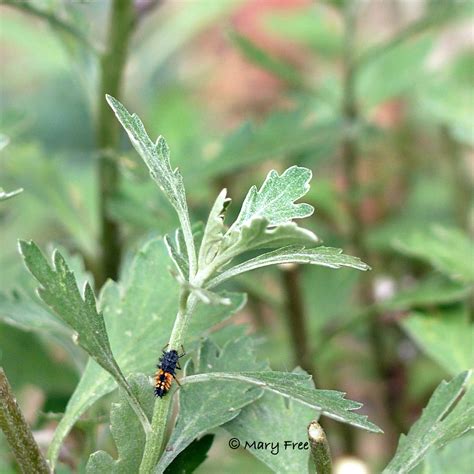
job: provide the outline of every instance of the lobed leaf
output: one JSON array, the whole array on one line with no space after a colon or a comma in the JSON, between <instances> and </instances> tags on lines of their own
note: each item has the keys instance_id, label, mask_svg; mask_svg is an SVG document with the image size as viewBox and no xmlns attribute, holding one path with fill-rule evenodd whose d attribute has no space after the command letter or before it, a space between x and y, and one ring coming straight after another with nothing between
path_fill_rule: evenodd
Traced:
<instances>
[{"instance_id":1,"label":"lobed leaf","mask_svg":"<svg viewBox=\"0 0 474 474\"><path fill-rule=\"evenodd\" d=\"M51 267L35 243L31 242L20 241L20 249L26 266L41 285L38 290L39 296L55 313L62 320L75 331L74 339L91 357L118 381L123 381L123 376L112 353L102 313L97 311L95 297L89 283L86 282L83 296L78 290L75 278L61 254L56 250L53 255L53 267Z\"/></svg>"},{"instance_id":2,"label":"lobed leaf","mask_svg":"<svg viewBox=\"0 0 474 474\"><path fill-rule=\"evenodd\" d=\"M225 230L224 221L225 212L231 200L226 196L227 192L224 188L216 199L216 200L210 212L204 232L199 252L199 256L198 260L199 264L199 268L203 268L210 263L216 256L220 249Z\"/></svg>"},{"instance_id":3,"label":"lobed leaf","mask_svg":"<svg viewBox=\"0 0 474 474\"><path fill-rule=\"evenodd\" d=\"M303 203L295 204L295 201L307 193L312 174L309 169L296 166L291 166L281 176L274 170L270 171L259 191L256 186L252 186L243 202L241 210L236 220L230 229L230 232L239 231L241 227L252 219L260 217L265 218L270 226L286 223L294 219L308 217L314 212L314 208L308 204Z\"/></svg>"},{"instance_id":4,"label":"lobed leaf","mask_svg":"<svg viewBox=\"0 0 474 474\"><path fill-rule=\"evenodd\" d=\"M107 101L130 138L131 143L149 168L150 174L178 212L187 212L187 207L183 182L180 173L176 170L171 169L169 154L169 148L164 138L160 136L155 144L149 137L142 122L136 114L130 114L124 106L116 99L108 95L106 97Z\"/></svg>"},{"instance_id":5,"label":"lobed leaf","mask_svg":"<svg viewBox=\"0 0 474 474\"><path fill-rule=\"evenodd\" d=\"M208 382L212 380L219 380L240 381L257 386L308 406L335 420L373 432L382 432L380 428L368 421L366 416L354 413L352 411L363 407L360 403L345 399L343 392L328 390L318 390L307 387L310 376L297 373L291 373L271 371L255 372L238 371L233 373L225 372L200 374L188 376L181 383L189 383Z\"/></svg>"},{"instance_id":6,"label":"lobed leaf","mask_svg":"<svg viewBox=\"0 0 474 474\"><path fill-rule=\"evenodd\" d=\"M288 263L301 263L324 266L334 268L349 267L365 271L371 268L367 265L358 258L343 254L341 249L326 247L318 247L311 249L307 249L301 246L288 246L261 255L233 267L223 272L208 282L207 287L212 288L229 279L242 273L266 266Z\"/></svg>"},{"instance_id":7,"label":"lobed leaf","mask_svg":"<svg viewBox=\"0 0 474 474\"><path fill-rule=\"evenodd\" d=\"M472 385L467 389L471 374L469 370L456 376L449 382L444 381L437 387L418 421L413 425L407 435L402 435L395 455L383 472L385 474L403 474L409 472L419 464L430 449L439 449L448 442L462 435L471 429L474 412L474 390ZM466 393L462 395L465 389Z\"/></svg>"},{"instance_id":8,"label":"lobed leaf","mask_svg":"<svg viewBox=\"0 0 474 474\"><path fill-rule=\"evenodd\" d=\"M112 347L118 362L124 373L141 373L152 374L162 348L167 343L173 326L177 306L179 287L167 269L169 262L163 239L152 239L138 252L130 265L126 278L122 278L119 283L109 281L101 291L100 302ZM98 400L116 388L114 380L100 367L94 361L90 360L74 393L68 403L65 414L57 428L49 450L49 459L54 462L58 455L61 443L79 417ZM228 317L243 306L245 302L245 295L234 293L223 293L233 303L228 306L198 306L187 330L187 337L184 343L186 347L207 332L210 327Z\"/></svg>"},{"instance_id":9,"label":"lobed leaf","mask_svg":"<svg viewBox=\"0 0 474 474\"><path fill-rule=\"evenodd\" d=\"M251 404L243 408L240 415L223 426L232 436L240 440L242 448L246 441L262 440L279 445L278 452L268 450L248 449L253 455L263 462L275 472L292 474L307 472L308 467L309 449L291 449L285 448L285 441L290 440L296 443L307 443L307 426L310 421L318 418L318 412L312 408L292 400L286 400L277 394L266 392L263 396ZM313 381L306 377L306 385L308 389L314 389Z\"/></svg>"},{"instance_id":10,"label":"lobed leaf","mask_svg":"<svg viewBox=\"0 0 474 474\"><path fill-rule=\"evenodd\" d=\"M150 424L133 394L112 352L102 313L97 310L95 297L89 282L85 283L83 295L79 292L74 275L58 250L53 253L53 267L51 267L38 247L32 242L20 241L20 249L27 267L41 285L38 289L38 293L41 298L59 317L75 331L73 339L78 344L89 354L92 359L110 374L118 385L122 387L127 395L129 403L142 423L143 429L147 432L150 428Z\"/></svg>"},{"instance_id":11,"label":"lobed leaf","mask_svg":"<svg viewBox=\"0 0 474 474\"><path fill-rule=\"evenodd\" d=\"M318 243L318 237L312 232L306 229L301 228L295 222L289 222L270 227L266 218L260 217L255 217L242 226L239 233L232 232L227 235L222 244L223 248L223 260L230 259L249 250L278 248L290 245L306 245Z\"/></svg>"},{"instance_id":12,"label":"lobed leaf","mask_svg":"<svg viewBox=\"0 0 474 474\"><path fill-rule=\"evenodd\" d=\"M195 252L184 186L182 177L177 169L172 170L170 163L169 148L164 138L160 135L155 144L149 137L142 122L135 113L131 115L123 105L117 100L107 94L106 98L109 104L128 135L132 144L146 164L149 169L151 176L176 210L179 218L186 243L191 273L195 270L194 266Z\"/></svg>"}]
</instances>

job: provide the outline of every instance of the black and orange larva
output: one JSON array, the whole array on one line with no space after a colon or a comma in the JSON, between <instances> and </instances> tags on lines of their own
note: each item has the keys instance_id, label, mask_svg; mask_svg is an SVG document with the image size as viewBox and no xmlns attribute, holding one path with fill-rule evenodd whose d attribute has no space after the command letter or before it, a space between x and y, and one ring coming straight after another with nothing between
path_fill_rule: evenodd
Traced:
<instances>
[{"instance_id":1,"label":"black and orange larva","mask_svg":"<svg viewBox=\"0 0 474 474\"><path fill-rule=\"evenodd\" d=\"M179 383L176 378L176 369L181 369L179 363L179 359L185 355L184 349L182 354L178 354L176 350L167 351L163 350L163 354L159 361L160 362L157 366L158 369L155 374L155 385L154 392L156 396L161 398L167 394L171 387L173 378Z\"/></svg>"}]
</instances>

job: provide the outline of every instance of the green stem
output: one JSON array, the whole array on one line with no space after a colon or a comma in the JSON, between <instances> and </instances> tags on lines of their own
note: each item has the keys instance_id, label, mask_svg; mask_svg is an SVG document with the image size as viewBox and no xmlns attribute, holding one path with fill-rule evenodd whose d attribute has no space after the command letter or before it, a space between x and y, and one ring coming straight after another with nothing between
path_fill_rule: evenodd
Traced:
<instances>
[{"instance_id":1,"label":"green stem","mask_svg":"<svg viewBox=\"0 0 474 474\"><path fill-rule=\"evenodd\" d=\"M285 293L289 328L297 365L305 370L314 377L315 371L310 347L309 334L304 307L300 281L300 272L297 266L292 268L284 268L282 272L283 282Z\"/></svg>"},{"instance_id":2,"label":"green stem","mask_svg":"<svg viewBox=\"0 0 474 474\"><path fill-rule=\"evenodd\" d=\"M470 181L470 174L463 159L462 148L460 144L453 138L448 127L442 126L440 132L445 151L446 163L446 167L453 185L454 201L455 213L458 225L464 229L469 230L470 216L473 198L472 187Z\"/></svg>"},{"instance_id":3,"label":"green stem","mask_svg":"<svg viewBox=\"0 0 474 474\"><path fill-rule=\"evenodd\" d=\"M318 422L314 421L309 424L307 431L311 449L311 455L315 465L315 472L318 474L332 474L332 463L329 445L324 431Z\"/></svg>"},{"instance_id":4,"label":"green stem","mask_svg":"<svg viewBox=\"0 0 474 474\"><path fill-rule=\"evenodd\" d=\"M365 239L366 231L363 217L356 194L360 188L358 173L359 147L358 139L354 131L355 125L359 118L359 111L357 106L356 87L357 72L355 56L355 39L357 12L357 2L348 0L345 9L344 69L343 86L344 91L342 107L342 112L345 122L345 129L342 147L342 162L347 188L346 206L348 211L349 223L348 235L353 251L364 261L370 263L373 259L366 245ZM383 396L385 416L392 421L392 426L396 427L396 421L394 417L395 410L390 399L387 377L389 367L387 361L383 334L384 332L379 320L379 312L371 311L367 320L370 347L375 369L379 378L383 383ZM361 304L370 308L374 303L372 292L374 282L371 275L367 273L359 288L359 299ZM348 447L353 445L353 433L347 433Z\"/></svg>"},{"instance_id":5,"label":"green stem","mask_svg":"<svg viewBox=\"0 0 474 474\"><path fill-rule=\"evenodd\" d=\"M119 143L119 131L118 124L106 102L105 95L109 94L119 98L129 42L131 37L135 18L132 0L112 0L106 51L101 56L100 68L101 74L98 101L98 111L96 127L96 138L99 151L98 162L99 188L99 205L101 225L101 273L99 277L98 286L104 283L107 278L117 279L121 253L120 235L118 223L108 215L108 205L119 189L119 173L116 153Z\"/></svg>"},{"instance_id":6,"label":"green stem","mask_svg":"<svg viewBox=\"0 0 474 474\"><path fill-rule=\"evenodd\" d=\"M50 474L50 470L47 463L34 439L33 435L16 401L3 369L0 366L0 427L4 433L22 472L26 474L32 473L45 474Z\"/></svg>"},{"instance_id":7,"label":"green stem","mask_svg":"<svg viewBox=\"0 0 474 474\"><path fill-rule=\"evenodd\" d=\"M152 472L158 461L161 452L166 430L167 421L171 405L172 396L170 395L161 398L157 398L155 402L153 416L151 426L152 430L146 441L142 460L139 471L140 474L148 474ZM188 289L183 289L180 295L178 311L168 346L168 350L179 350L184 340L184 336L189 320L197 303L196 297L190 293Z\"/></svg>"}]
</instances>

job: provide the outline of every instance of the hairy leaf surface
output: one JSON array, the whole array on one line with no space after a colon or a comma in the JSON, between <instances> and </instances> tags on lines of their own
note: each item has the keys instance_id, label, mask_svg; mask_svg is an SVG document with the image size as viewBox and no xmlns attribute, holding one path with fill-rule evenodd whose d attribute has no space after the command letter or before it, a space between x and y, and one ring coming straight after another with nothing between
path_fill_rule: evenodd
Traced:
<instances>
[{"instance_id":1,"label":"hairy leaf surface","mask_svg":"<svg viewBox=\"0 0 474 474\"><path fill-rule=\"evenodd\" d=\"M448 382L444 381L437 387L418 421L413 425L407 435L401 435L398 448L394 457L382 473L387 474L403 474L409 472L418 465L429 450L433 448L438 449L450 441L462 435L471 429L474 412L474 392L472 384L459 401L459 397L467 387L471 372L463 372Z\"/></svg>"},{"instance_id":2,"label":"hairy leaf surface","mask_svg":"<svg viewBox=\"0 0 474 474\"><path fill-rule=\"evenodd\" d=\"M250 387L245 383L236 380L232 381L213 380L209 383L192 385L182 387L179 395L180 405L177 423L155 472L162 472L178 454L195 439L239 415L241 409L262 395L261 389L254 387ZM266 364L255 361L254 346L251 339L244 337L226 344L222 350L209 340L205 341L201 347L196 365L190 363L186 369L186 373L218 372L224 370L240 370L244 368L251 370L257 370L265 368Z\"/></svg>"}]
</instances>

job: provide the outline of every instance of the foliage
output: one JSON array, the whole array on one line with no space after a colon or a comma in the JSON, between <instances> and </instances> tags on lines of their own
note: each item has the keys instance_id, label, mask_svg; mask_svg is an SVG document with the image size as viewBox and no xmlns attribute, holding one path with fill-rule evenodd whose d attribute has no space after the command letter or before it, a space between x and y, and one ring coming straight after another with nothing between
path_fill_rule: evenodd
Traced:
<instances>
[{"instance_id":1,"label":"foliage","mask_svg":"<svg viewBox=\"0 0 474 474\"><path fill-rule=\"evenodd\" d=\"M448 383L443 381L434 392L420 419L414 424L407 435L402 435L395 456L383 472L387 473L403 473L410 472L423 458L429 450L438 449L450 441L464 434L472 428L473 402L474 388L468 384L471 372L462 372ZM465 394L461 393L465 390Z\"/></svg>"},{"instance_id":2,"label":"foliage","mask_svg":"<svg viewBox=\"0 0 474 474\"><path fill-rule=\"evenodd\" d=\"M473 367L472 175L470 171L473 105L472 48L464 38L474 11L470 2L428 0L414 10L409 2L363 3L335 0L320 2L196 2L186 7L168 2L18 2L2 1L2 62L0 132L0 363L35 437L56 472L315 472L324 467L308 465L311 450L284 449L283 441L307 442L309 422L321 418L333 455L348 454L362 458L374 472L444 473L470 473L472 384L467 371ZM187 353L170 391L163 399L154 399L151 375L165 345ZM0 436L0 472L18 471L11 453L21 453L20 466L32 461L8 427L9 437ZM278 454L244 444L254 440L281 443ZM380 427L387 433L369 459L366 446ZM105 92L116 96L139 112L142 120ZM242 448L230 451L229 438L239 438ZM392 442L403 432L398 448Z\"/></svg>"}]
</instances>

